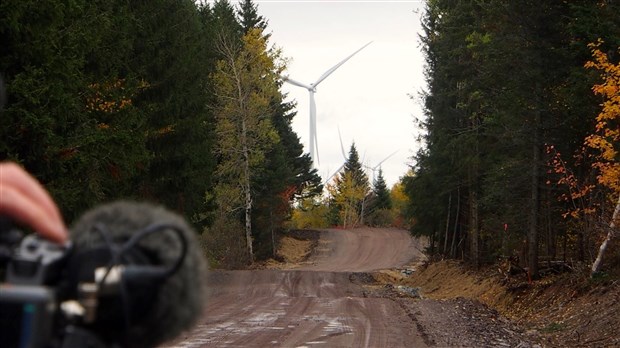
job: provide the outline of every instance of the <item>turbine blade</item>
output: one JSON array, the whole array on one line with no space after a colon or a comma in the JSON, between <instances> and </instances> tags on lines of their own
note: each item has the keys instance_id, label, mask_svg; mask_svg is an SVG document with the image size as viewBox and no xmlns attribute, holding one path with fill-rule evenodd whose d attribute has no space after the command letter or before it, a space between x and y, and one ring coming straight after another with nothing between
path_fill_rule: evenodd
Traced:
<instances>
[{"instance_id":1,"label":"turbine blade","mask_svg":"<svg viewBox=\"0 0 620 348\"><path fill-rule=\"evenodd\" d=\"M287 76L282 76L282 78L284 81L296 86L308 89L308 90L312 90L314 88L311 86L294 80Z\"/></svg>"},{"instance_id":2,"label":"turbine blade","mask_svg":"<svg viewBox=\"0 0 620 348\"><path fill-rule=\"evenodd\" d=\"M347 156L345 151L343 145L342 139L339 127L338 125L338 132L340 143L341 151L343 156L346 162L347 159Z\"/></svg>"},{"instance_id":3,"label":"turbine blade","mask_svg":"<svg viewBox=\"0 0 620 348\"><path fill-rule=\"evenodd\" d=\"M399 151L397 150L395 151L381 161L374 167L373 168L372 167L373 171L377 169L377 168L381 166L380 165L394 155Z\"/></svg>"},{"instance_id":4,"label":"turbine blade","mask_svg":"<svg viewBox=\"0 0 620 348\"><path fill-rule=\"evenodd\" d=\"M344 168L345 164L343 164L323 183L323 187L324 186L335 176Z\"/></svg>"},{"instance_id":5,"label":"turbine blade","mask_svg":"<svg viewBox=\"0 0 620 348\"><path fill-rule=\"evenodd\" d=\"M372 41L371 41L353 53L337 64L325 72L313 85L315 87L331 74L342 65L352 57L360 51L372 43Z\"/></svg>"}]
</instances>

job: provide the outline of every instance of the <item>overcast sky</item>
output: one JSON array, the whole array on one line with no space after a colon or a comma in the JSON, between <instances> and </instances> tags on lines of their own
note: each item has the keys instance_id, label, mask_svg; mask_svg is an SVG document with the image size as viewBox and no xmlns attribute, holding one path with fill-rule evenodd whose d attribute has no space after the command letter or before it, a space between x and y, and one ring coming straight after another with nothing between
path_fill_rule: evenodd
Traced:
<instances>
[{"instance_id":1,"label":"overcast sky","mask_svg":"<svg viewBox=\"0 0 620 348\"><path fill-rule=\"evenodd\" d=\"M285 57L290 59L287 73L291 78L309 85L330 68L370 41L374 42L343 65L319 85L316 92L318 149L320 162L317 167L324 181L344 163L338 133L339 128L346 154L353 140L364 164L372 168L392 153L397 152L381 165L389 188L406 173L419 146L415 139L419 132L415 126L414 117L422 117L419 94L425 87L423 74L424 62L419 40L420 20L423 4L419 1L255 1L260 15L268 19L268 32L272 33L270 43L281 48ZM305 89L285 83L283 88L289 99L297 101L297 114L293 123L293 128L309 153L309 92Z\"/></svg>"}]
</instances>

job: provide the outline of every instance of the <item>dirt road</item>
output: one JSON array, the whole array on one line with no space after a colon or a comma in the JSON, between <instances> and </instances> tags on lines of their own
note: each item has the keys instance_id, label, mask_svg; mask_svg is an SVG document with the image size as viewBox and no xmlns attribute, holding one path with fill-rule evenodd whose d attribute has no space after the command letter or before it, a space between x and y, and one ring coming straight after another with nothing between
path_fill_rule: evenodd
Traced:
<instances>
[{"instance_id":1,"label":"dirt road","mask_svg":"<svg viewBox=\"0 0 620 348\"><path fill-rule=\"evenodd\" d=\"M212 271L208 280L210 290L205 314L194 329L166 347L182 348L207 347L411 347L540 347L532 335L517 327L494 311L478 302L461 298L450 300L421 299L402 292L398 285L377 281L374 277L383 272L372 272L380 269L397 268L423 258L420 242L411 238L406 231L390 229L328 230L322 232L314 255L291 270Z\"/></svg>"},{"instance_id":2,"label":"dirt road","mask_svg":"<svg viewBox=\"0 0 620 348\"><path fill-rule=\"evenodd\" d=\"M389 229L356 229L352 230L328 230L322 234L316 254L298 270L214 271L209 276L210 291L206 313L195 330L170 347L426 347L414 323L398 303L389 299L364 297L363 288L354 281L356 273L391 267L398 267L421 255L414 241L406 231Z\"/></svg>"}]
</instances>

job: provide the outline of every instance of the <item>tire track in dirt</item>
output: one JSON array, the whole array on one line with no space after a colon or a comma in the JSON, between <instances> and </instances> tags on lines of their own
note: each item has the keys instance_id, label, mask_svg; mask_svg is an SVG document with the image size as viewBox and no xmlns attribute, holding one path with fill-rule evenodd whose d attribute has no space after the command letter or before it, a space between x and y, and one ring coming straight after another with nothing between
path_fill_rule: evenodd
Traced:
<instances>
[{"instance_id":1,"label":"tire track in dirt","mask_svg":"<svg viewBox=\"0 0 620 348\"><path fill-rule=\"evenodd\" d=\"M351 272L365 272L383 268L399 267L421 255L415 247L415 242L406 231L391 229L374 229L367 228L351 230L327 230L322 233L319 243L319 250L310 260L297 270L212 271L208 276L209 294L205 313L194 330L167 347L191 348L200 347L426 347L425 343L417 332L416 325L396 302L386 298L366 298L364 289L350 280Z\"/></svg>"}]
</instances>

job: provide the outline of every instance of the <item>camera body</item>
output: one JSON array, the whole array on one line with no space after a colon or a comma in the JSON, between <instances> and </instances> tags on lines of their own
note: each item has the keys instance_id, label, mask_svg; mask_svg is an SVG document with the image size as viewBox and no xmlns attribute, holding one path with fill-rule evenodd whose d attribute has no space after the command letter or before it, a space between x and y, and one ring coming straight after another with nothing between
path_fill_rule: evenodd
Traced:
<instances>
[{"instance_id":1,"label":"camera body","mask_svg":"<svg viewBox=\"0 0 620 348\"><path fill-rule=\"evenodd\" d=\"M0 281L0 342L2 348L73 348L78 347L101 348L125 346L123 339L132 327L132 316L137 319L149 310L146 306L152 305L158 286L165 280L158 268L146 266L142 253L135 248L123 248L123 244L104 245L96 243L78 251L71 242L61 245L46 240L34 233L20 239L16 246L0 239L6 264L4 281ZM113 250L131 250L122 259L129 262L125 265L116 263ZM128 292L138 293L143 302L136 300ZM11 231L13 241L17 234Z\"/></svg>"},{"instance_id":2,"label":"camera body","mask_svg":"<svg viewBox=\"0 0 620 348\"><path fill-rule=\"evenodd\" d=\"M3 245L7 259L4 282L0 283L0 341L3 347L14 348L62 347L67 333L62 331L71 321L71 316L78 317L73 313L62 309L61 304L65 301L70 301L73 291L66 274L68 261L73 253L72 244L60 245L50 242L35 235L29 235L20 240L17 246Z\"/></svg>"},{"instance_id":3,"label":"camera body","mask_svg":"<svg viewBox=\"0 0 620 348\"><path fill-rule=\"evenodd\" d=\"M32 234L25 237L0 215L0 347L5 348L68 348L83 347L94 348L121 347L144 348L154 347L174 337L194 324L202 310L204 284L201 278L206 270L204 259L195 239L195 233L181 217L162 208L144 203L119 201L99 206L88 212L75 222L71 230L71 242L59 245Z\"/></svg>"}]
</instances>

